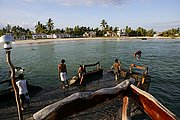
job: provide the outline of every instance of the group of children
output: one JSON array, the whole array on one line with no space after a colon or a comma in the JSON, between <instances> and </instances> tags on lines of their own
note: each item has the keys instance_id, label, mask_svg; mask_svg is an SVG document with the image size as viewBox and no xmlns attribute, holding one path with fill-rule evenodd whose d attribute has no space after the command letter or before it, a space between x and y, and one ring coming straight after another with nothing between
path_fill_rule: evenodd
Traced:
<instances>
[{"instance_id":1,"label":"group of children","mask_svg":"<svg viewBox=\"0 0 180 120\"><path fill-rule=\"evenodd\" d=\"M29 107L30 102L30 98L29 96L27 86L28 88L28 82L24 79L24 75L22 74L21 73L18 77L19 80L16 83L17 86L19 90L19 95L21 106L21 110L24 110L24 104L26 101L27 106ZM63 85L63 90L64 88L69 86L69 84L67 80L67 70L66 66L65 61L66 60L62 59L60 64L58 64L58 78L62 81ZM121 65L121 61L120 61L117 59L115 59L115 63L112 65L111 69L114 69L115 78L116 82L118 79L119 73L120 75ZM78 76L80 80L80 84L82 84L83 80L84 68L81 64L78 69ZM139 50L134 53L134 58L138 60L141 56L141 53L143 53Z\"/></svg>"},{"instance_id":2,"label":"group of children","mask_svg":"<svg viewBox=\"0 0 180 120\"><path fill-rule=\"evenodd\" d=\"M64 88L69 86L69 84L67 80L67 70L66 66L65 61L66 60L62 59L60 64L58 64L58 78L62 81L63 85L63 89L66 89ZM114 69L115 79L117 82L118 78L118 77L120 73L121 67L120 69L121 63L118 59L115 59L115 63L112 65L111 69ZM84 68L82 65L80 65L78 71L78 76L80 80L80 84L82 84L83 80ZM143 53L139 50L134 53L134 58L138 60L141 56L141 53Z\"/></svg>"},{"instance_id":3,"label":"group of children","mask_svg":"<svg viewBox=\"0 0 180 120\"><path fill-rule=\"evenodd\" d=\"M66 60L62 59L60 64L58 64L58 77L61 81L63 84L63 89L66 89L64 88L69 86L69 84L67 78L67 70L66 66L65 61ZM83 79L84 69L83 65L80 65L78 69L78 76L80 80L80 84L82 84Z\"/></svg>"},{"instance_id":4,"label":"group of children","mask_svg":"<svg viewBox=\"0 0 180 120\"><path fill-rule=\"evenodd\" d=\"M118 79L119 74L120 76L121 66L121 61L120 61L117 59L115 59L115 63L112 65L111 69L114 69L115 80L117 81ZM140 59L142 53L139 49L138 51L134 52L134 57L136 60Z\"/></svg>"}]
</instances>

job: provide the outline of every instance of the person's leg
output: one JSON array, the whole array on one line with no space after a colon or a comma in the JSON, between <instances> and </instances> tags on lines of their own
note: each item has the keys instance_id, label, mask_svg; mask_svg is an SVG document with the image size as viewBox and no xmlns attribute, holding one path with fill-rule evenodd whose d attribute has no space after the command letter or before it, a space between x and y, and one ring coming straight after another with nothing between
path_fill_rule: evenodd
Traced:
<instances>
[{"instance_id":1,"label":"person's leg","mask_svg":"<svg viewBox=\"0 0 180 120\"><path fill-rule=\"evenodd\" d=\"M83 80L83 74L80 79L80 84L82 84Z\"/></svg>"},{"instance_id":2,"label":"person's leg","mask_svg":"<svg viewBox=\"0 0 180 120\"><path fill-rule=\"evenodd\" d=\"M68 82L66 73L63 73L62 77L63 77L64 82L64 86L69 86L69 83ZM66 81L66 85L65 83Z\"/></svg>"},{"instance_id":3,"label":"person's leg","mask_svg":"<svg viewBox=\"0 0 180 120\"><path fill-rule=\"evenodd\" d=\"M63 88L62 86L62 88L65 89L65 85L64 78L64 73L60 73L60 76Z\"/></svg>"},{"instance_id":4,"label":"person's leg","mask_svg":"<svg viewBox=\"0 0 180 120\"><path fill-rule=\"evenodd\" d=\"M20 98L21 109L23 112L24 108L24 105L25 97L23 93L22 95L21 93Z\"/></svg>"},{"instance_id":5,"label":"person's leg","mask_svg":"<svg viewBox=\"0 0 180 120\"><path fill-rule=\"evenodd\" d=\"M26 93L25 97L25 101L29 109L30 105L29 107L30 102L30 98L28 93Z\"/></svg>"},{"instance_id":6,"label":"person's leg","mask_svg":"<svg viewBox=\"0 0 180 120\"><path fill-rule=\"evenodd\" d=\"M69 87L69 83L67 79L66 82Z\"/></svg>"},{"instance_id":7,"label":"person's leg","mask_svg":"<svg viewBox=\"0 0 180 120\"><path fill-rule=\"evenodd\" d=\"M63 86L63 89L65 89L65 82L63 81L61 81Z\"/></svg>"}]
</instances>

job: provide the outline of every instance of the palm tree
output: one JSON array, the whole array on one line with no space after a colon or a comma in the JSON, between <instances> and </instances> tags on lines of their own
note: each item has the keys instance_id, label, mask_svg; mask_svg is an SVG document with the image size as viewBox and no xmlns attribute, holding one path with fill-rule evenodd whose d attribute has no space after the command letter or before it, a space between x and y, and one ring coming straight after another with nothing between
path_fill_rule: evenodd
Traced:
<instances>
[{"instance_id":1,"label":"palm tree","mask_svg":"<svg viewBox=\"0 0 180 120\"><path fill-rule=\"evenodd\" d=\"M35 31L36 33L40 33L40 28L41 24L39 20L37 24L35 27Z\"/></svg>"},{"instance_id":2,"label":"palm tree","mask_svg":"<svg viewBox=\"0 0 180 120\"><path fill-rule=\"evenodd\" d=\"M10 24L7 24L6 29L6 33L10 33L11 32L11 28Z\"/></svg>"},{"instance_id":3,"label":"palm tree","mask_svg":"<svg viewBox=\"0 0 180 120\"><path fill-rule=\"evenodd\" d=\"M46 33L46 29L47 30L45 25L41 24L39 20L37 24L35 27L35 32L38 33Z\"/></svg>"},{"instance_id":4,"label":"palm tree","mask_svg":"<svg viewBox=\"0 0 180 120\"><path fill-rule=\"evenodd\" d=\"M102 28L103 31L106 27L107 25L107 22L104 20L106 19L103 19L100 24L100 25Z\"/></svg>"},{"instance_id":5,"label":"palm tree","mask_svg":"<svg viewBox=\"0 0 180 120\"><path fill-rule=\"evenodd\" d=\"M106 19L103 19L100 24L100 25L102 28L103 34L105 34L106 29L107 31L108 26L106 21L104 20Z\"/></svg>"},{"instance_id":6,"label":"palm tree","mask_svg":"<svg viewBox=\"0 0 180 120\"><path fill-rule=\"evenodd\" d=\"M47 26L48 33L51 33L54 27L54 24L52 19L50 18L49 18L46 26Z\"/></svg>"},{"instance_id":7,"label":"palm tree","mask_svg":"<svg viewBox=\"0 0 180 120\"><path fill-rule=\"evenodd\" d=\"M132 31L131 27L126 26L125 31L126 35L129 37Z\"/></svg>"}]
</instances>

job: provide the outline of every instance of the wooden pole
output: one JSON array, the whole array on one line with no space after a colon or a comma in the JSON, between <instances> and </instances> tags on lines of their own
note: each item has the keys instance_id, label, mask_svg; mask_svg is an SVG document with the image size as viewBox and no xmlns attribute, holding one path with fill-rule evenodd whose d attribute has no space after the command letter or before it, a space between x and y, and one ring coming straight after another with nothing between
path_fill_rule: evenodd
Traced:
<instances>
[{"instance_id":1,"label":"wooden pole","mask_svg":"<svg viewBox=\"0 0 180 120\"><path fill-rule=\"evenodd\" d=\"M21 107L19 96L19 92L18 88L16 84L15 77L15 71L14 66L11 62L10 55L10 51L11 53L10 49L6 49L6 61L8 64L10 68L11 72L11 79L12 85L15 95L16 102L18 111L18 114L19 120L23 120L23 117Z\"/></svg>"},{"instance_id":2,"label":"wooden pole","mask_svg":"<svg viewBox=\"0 0 180 120\"><path fill-rule=\"evenodd\" d=\"M124 96L123 99L122 113L122 120L131 120L130 109L130 101L128 96Z\"/></svg>"}]
</instances>

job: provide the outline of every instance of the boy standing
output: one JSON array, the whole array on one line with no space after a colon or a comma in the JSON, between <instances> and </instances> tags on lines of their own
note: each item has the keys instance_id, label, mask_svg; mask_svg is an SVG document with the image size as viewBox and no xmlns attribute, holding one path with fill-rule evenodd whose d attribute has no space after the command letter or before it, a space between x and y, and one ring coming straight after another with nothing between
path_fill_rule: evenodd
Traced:
<instances>
[{"instance_id":1,"label":"boy standing","mask_svg":"<svg viewBox=\"0 0 180 120\"><path fill-rule=\"evenodd\" d=\"M17 87L18 85L20 99L21 105L21 110L24 110L24 103L25 101L28 106L29 108L30 99L27 88L28 84L26 80L24 80L24 75L22 74L21 73L18 77L20 80L16 82Z\"/></svg>"}]
</instances>

